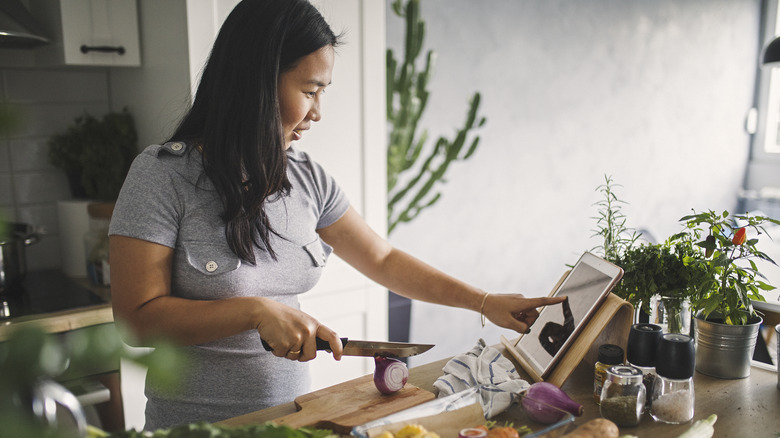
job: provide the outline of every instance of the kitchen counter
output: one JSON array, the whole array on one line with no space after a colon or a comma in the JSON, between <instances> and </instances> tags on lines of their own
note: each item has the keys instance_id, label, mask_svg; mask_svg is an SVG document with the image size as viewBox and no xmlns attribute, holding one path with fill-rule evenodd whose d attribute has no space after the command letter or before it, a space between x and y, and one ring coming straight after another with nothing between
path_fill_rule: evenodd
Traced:
<instances>
[{"instance_id":1,"label":"kitchen counter","mask_svg":"<svg viewBox=\"0 0 780 438\"><path fill-rule=\"evenodd\" d=\"M25 291L14 296L3 298L2 303L4 307L3 318L0 319L0 342L6 340L14 330L29 326L38 326L49 333L59 333L113 322L113 315L110 302L110 288L91 285L86 279L70 279L58 271L29 272L23 282Z\"/></svg>"},{"instance_id":2,"label":"kitchen counter","mask_svg":"<svg viewBox=\"0 0 780 438\"><path fill-rule=\"evenodd\" d=\"M113 328L113 314L110 302L110 288L91 285L87 279L70 279L57 270L28 272L23 282L24 291L11 296L3 296L0 300L0 342L6 341L15 330L27 327L39 327L56 337L67 336L71 332L78 330L104 330ZM74 383L82 392L74 395L90 397L90 388L95 388L97 381L109 391L108 399L100 402L91 401L99 419L101 428L108 431L119 431L125 428L124 412L119 371L119 361L115 363L96 365L90 376L67 374L58 376L58 380L67 386ZM84 381L91 382L86 386L82 385Z\"/></svg>"},{"instance_id":3,"label":"kitchen counter","mask_svg":"<svg viewBox=\"0 0 780 438\"><path fill-rule=\"evenodd\" d=\"M695 413L694 420L703 419L714 413L719 416L715 426L715 437L773 437L780 433L780 391L777 387L777 374L768 367L756 366L751 368L751 375L746 379L728 380L711 378L697 372L694 377L695 399ZM584 414L576 419L575 426L592 419L600 417L599 410L592 397L593 385L593 366L582 361L561 388L575 400L584 406ZM687 429L691 424L673 425L656 422L646 413L638 427L621 427L621 434L633 435L643 438L676 437ZM233 426L262 423L295 412L294 403L288 403L230 419L223 422ZM439 377L447 360L442 360L410 369L410 375L408 383L435 393L433 382ZM505 413L493 419L512 421ZM529 377L519 368L521 376L530 381ZM504 351L504 346L498 345L499 350Z\"/></svg>"}]
</instances>

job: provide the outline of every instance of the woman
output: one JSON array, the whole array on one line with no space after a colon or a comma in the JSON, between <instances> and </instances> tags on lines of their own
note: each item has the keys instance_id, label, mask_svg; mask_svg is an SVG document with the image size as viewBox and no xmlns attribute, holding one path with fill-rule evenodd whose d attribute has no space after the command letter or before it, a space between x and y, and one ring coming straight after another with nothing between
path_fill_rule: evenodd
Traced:
<instances>
[{"instance_id":1,"label":"woman","mask_svg":"<svg viewBox=\"0 0 780 438\"><path fill-rule=\"evenodd\" d=\"M283 403L308 390L307 361L316 357L315 338L327 340L337 361L343 351L337 333L299 309L297 295L313 287L331 250L371 279L406 297L476 310L498 325L524 333L538 316L537 307L559 302L545 298L526 299L519 295L491 295L450 277L396 249L373 232L351 206L332 178L306 155L290 147L320 118L320 100L331 79L335 49L339 41L317 10L305 0L242 0L228 17L217 37L191 108L167 143L149 147L135 160L116 205L110 229L113 307L116 318L130 327L139 346L161 337L179 343L194 367L175 394L166 394L147 381L146 430L203 420L215 421ZM261 338L274 349L270 354L262 348Z\"/></svg>"}]
</instances>

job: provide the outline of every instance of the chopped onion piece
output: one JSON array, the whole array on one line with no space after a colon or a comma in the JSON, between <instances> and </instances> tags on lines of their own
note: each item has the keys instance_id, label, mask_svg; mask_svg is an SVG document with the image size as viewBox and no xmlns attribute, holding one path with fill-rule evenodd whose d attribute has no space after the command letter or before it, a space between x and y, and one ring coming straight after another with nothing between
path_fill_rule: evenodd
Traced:
<instances>
[{"instance_id":1,"label":"chopped onion piece","mask_svg":"<svg viewBox=\"0 0 780 438\"><path fill-rule=\"evenodd\" d=\"M487 430L479 428L467 428L460 430L458 438L483 438L487 437Z\"/></svg>"}]
</instances>

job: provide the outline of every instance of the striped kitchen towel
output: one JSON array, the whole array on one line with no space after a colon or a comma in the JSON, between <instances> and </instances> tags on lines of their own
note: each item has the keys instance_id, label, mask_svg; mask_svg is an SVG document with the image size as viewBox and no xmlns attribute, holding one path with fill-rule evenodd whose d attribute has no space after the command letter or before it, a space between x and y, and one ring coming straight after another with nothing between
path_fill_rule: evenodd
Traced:
<instances>
[{"instance_id":1,"label":"striped kitchen towel","mask_svg":"<svg viewBox=\"0 0 780 438\"><path fill-rule=\"evenodd\" d=\"M491 418L507 409L511 404L517 394L526 390L531 385L526 381L521 379L512 362L501 354L497 349L486 345L484 339L479 339L477 345L468 352L454 357L443 367L444 375L435 380L434 385L439 391L438 397L444 397L471 387L479 387L481 402L486 418Z\"/></svg>"}]
</instances>

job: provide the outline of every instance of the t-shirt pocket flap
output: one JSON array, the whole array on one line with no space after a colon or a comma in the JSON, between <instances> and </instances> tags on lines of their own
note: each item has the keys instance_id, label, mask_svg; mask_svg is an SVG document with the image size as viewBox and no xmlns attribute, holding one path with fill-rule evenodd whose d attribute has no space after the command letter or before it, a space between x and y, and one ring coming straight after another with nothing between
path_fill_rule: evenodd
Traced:
<instances>
[{"instance_id":1,"label":"t-shirt pocket flap","mask_svg":"<svg viewBox=\"0 0 780 438\"><path fill-rule=\"evenodd\" d=\"M209 275L216 275L236 270L241 266L241 260L227 248L215 245L203 243L191 243L183 244L187 256L187 260L190 265L202 273Z\"/></svg>"},{"instance_id":2,"label":"t-shirt pocket flap","mask_svg":"<svg viewBox=\"0 0 780 438\"><path fill-rule=\"evenodd\" d=\"M333 249L332 247L320 239L318 237L316 240L304 246L304 248L311 258L315 266L320 267L324 267L326 264L328 256L332 253Z\"/></svg>"}]
</instances>

